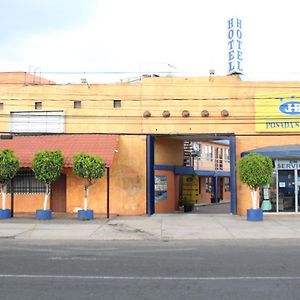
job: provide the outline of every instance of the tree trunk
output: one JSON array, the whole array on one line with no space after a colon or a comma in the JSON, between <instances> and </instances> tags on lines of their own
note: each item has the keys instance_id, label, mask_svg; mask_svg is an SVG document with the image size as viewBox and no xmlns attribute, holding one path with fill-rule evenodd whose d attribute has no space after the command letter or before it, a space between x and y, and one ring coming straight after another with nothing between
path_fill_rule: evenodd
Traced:
<instances>
[{"instance_id":1,"label":"tree trunk","mask_svg":"<svg viewBox=\"0 0 300 300\"><path fill-rule=\"evenodd\" d=\"M7 190L7 186L6 184L2 184L1 186L2 200L2 208L3 210L6 209L6 200Z\"/></svg>"},{"instance_id":2,"label":"tree trunk","mask_svg":"<svg viewBox=\"0 0 300 300\"><path fill-rule=\"evenodd\" d=\"M46 191L44 200L43 209L46 210L47 210L47 204L50 193L50 183L46 183L45 186L46 184Z\"/></svg>"},{"instance_id":3,"label":"tree trunk","mask_svg":"<svg viewBox=\"0 0 300 300\"><path fill-rule=\"evenodd\" d=\"M257 201L257 189L252 188L251 190L252 206L253 209L257 209L258 208Z\"/></svg>"},{"instance_id":4,"label":"tree trunk","mask_svg":"<svg viewBox=\"0 0 300 300\"><path fill-rule=\"evenodd\" d=\"M89 184L85 184L84 187L84 210L86 211L88 208L88 192Z\"/></svg>"}]
</instances>

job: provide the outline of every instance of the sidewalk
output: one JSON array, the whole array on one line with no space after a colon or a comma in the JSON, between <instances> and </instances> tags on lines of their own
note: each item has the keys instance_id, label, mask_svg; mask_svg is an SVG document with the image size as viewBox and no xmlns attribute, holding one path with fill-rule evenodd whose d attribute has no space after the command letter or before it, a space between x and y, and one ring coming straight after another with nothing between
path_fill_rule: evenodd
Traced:
<instances>
[{"instance_id":1,"label":"sidewalk","mask_svg":"<svg viewBox=\"0 0 300 300\"><path fill-rule=\"evenodd\" d=\"M227 214L157 214L150 216L139 216L125 217L115 216L108 220L103 216L96 216L95 220L89 221L80 221L76 219L75 215L66 215L63 217L54 217L53 219L40 221L29 215L25 216L17 216L14 218L0 220L0 238L27 239L92 240L175 240L198 239L294 239L300 238L300 216L264 216L264 222L248 222L245 217L238 216Z\"/></svg>"}]
</instances>

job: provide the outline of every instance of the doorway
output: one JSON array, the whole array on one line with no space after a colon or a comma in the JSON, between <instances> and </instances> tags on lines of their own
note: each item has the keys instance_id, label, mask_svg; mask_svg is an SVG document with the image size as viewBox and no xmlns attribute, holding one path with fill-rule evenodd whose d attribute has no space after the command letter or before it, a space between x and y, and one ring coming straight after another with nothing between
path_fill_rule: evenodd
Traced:
<instances>
[{"instance_id":1,"label":"doorway","mask_svg":"<svg viewBox=\"0 0 300 300\"><path fill-rule=\"evenodd\" d=\"M66 176L65 174L61 174L60 178L56 181L52 183L51 188L51 210L54 212L66 212Z\"/></svg>"},{"instance_id":2,"label":"doorway","mask_svg":"<svg viewBox=\"0 0 300 300\"><path fill-rule=\"evenodd\" d=\"M278 191L277 212L298 212L298 201L299 185L298 183L300 179L300 174L299 170L278 170Z\"/></svg>"}]
</instances>

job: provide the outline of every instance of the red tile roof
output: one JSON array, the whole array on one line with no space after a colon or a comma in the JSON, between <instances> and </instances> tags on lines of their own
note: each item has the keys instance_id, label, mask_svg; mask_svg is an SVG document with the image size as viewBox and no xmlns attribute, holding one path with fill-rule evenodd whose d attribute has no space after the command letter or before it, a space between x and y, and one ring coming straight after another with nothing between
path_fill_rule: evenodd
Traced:
<instances>
[{"instance_id":1,"label":"red tile roof","mask_svg":"<svg viewBox=\"0 0 300 300\"><path fill-rule=\"evenodd\" d=\"M21 167L31 167L31 164L34 154L39 151L48 150L50 151L61 150L65 158L65 167L72 167L72 159L73 155L81 152L85 152L92 155L96 155L102 157L107 167L111 166L113 160L114 154L117 149L118 139L118 135L110 135L92 134L80 135L63 134L59 135L26 136L13 136L13 139L0 139L0 150L7 149L12 149L17 157L19 158Z\"/></svg>"}]
</instances>

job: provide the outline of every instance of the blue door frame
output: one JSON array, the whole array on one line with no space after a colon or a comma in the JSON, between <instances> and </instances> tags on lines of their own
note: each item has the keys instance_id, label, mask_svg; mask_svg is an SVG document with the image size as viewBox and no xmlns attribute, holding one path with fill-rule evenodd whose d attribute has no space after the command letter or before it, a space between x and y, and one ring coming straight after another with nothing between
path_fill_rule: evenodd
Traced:
<instances>
[{"instance_id":1,"label":"blue door frame","mask_svg":"<svg viewBox=\"0 0 300 300\"><path fill-rule=\"evenodd\" d=\"M229 139L230 147L230 184L231 200L230 211L231 213L236 215L237 213L237 193L236 174L236 137L235 135L231 135L228 139Z\"/></svg>"},{"instance_id":2,"label":"blue door frame","mask_svg":"<svg viewBox=\"0 0 300 300\"><path fill-rule=\"evenodd\" d=\"M146 142L146 202L147 214L151 215L155 213L155 203L154 180L154 143L155 139L154 135L147 135ZM233 214L237 214L237 196L236 173L236 135L228 135L230 136L223 135L229 140L230 150L230 185L231 197L230 212ZM217 175L214 181L216 190L217 190ZM179 167L179 169L184 169L187 167ZM176 168L174 165L174 171ZM215 192L215 197L217 196ZM217 198L214 200L217 201Z\"/></svg>"},{"instance_id":3,"label":"blue door frame","mask_svg":"<svg viewBox=\"0 0 300 300\"><path fill-rule=\"evenodd\" d=\"M154 186L154 136L150 135L147 135L146 144L146 199L147 207L146 205L148 215L151 215L155 213L155 207Z\"/></svg>"}]
</instances>

